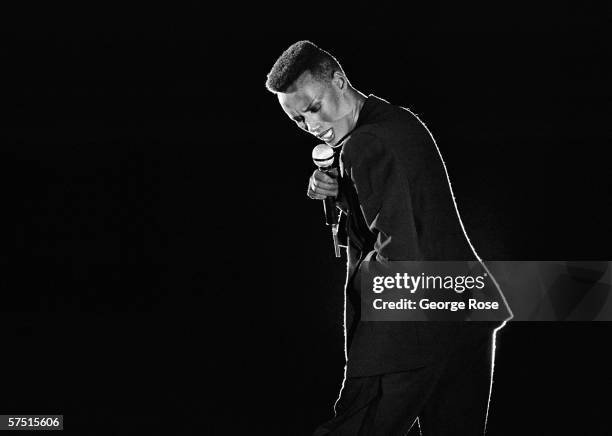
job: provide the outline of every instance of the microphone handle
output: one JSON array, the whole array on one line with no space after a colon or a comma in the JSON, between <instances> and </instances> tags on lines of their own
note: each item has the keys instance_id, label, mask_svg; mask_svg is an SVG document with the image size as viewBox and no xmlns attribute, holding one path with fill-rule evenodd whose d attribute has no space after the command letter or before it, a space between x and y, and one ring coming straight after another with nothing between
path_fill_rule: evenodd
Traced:
<instances>
[{"instance_id":1,"label":"microphone handle","mask_svg":"<svg viewBox=\"0 0 612 436\"><path fill-rule=\"evenodd\" d=\"M339 214L337 209L336 204L335 198L331 197L326 197L323 201L324 210L325 218L326 225L331 225L338 224L339 220ZM330 166L328 167L320 167L319 169L325 173L332 178L336 179L338 175L338 170L334 167Z\"/></svg>"},{"instance_id":2,"label":"microphone handle","mask_svg":"<svg viewBox=\"0 0 612 436\"><path fill-rule=\"evenodd\" d=\"M335 202L335 199L331 197L326 197L323 201L324 210L325 216L325 221L327 225L331 225L338 224L338 213Z\"/></svg>"},{"instance_id":3,"label":"microphone handle","mask_svg":"<svg viewBox=\"0 0 612 436\"><path fill-rule=\"evenodd\" d=\"M339 213L335 203L335 199L331 197L326 197L323 201L324 210L325 214L326 224L331 227L332 235L332 241L333 241L335 257L340 258L341 257L338 236L338 231Z\"/></svg>"},{"instance_id":4,"label":"microphone handle","mask_svg":"<svg viewBox=\"0 0 612 436\"><path fill-rule=\"evenodd\" d=\"M339 211L337 207L335 198L331 197L326 197L323 202L326 226L327 225L331 227L333 244L334 244L334 251L336 259L341 257L338 237ZM338 175L338 169L331 167L321 168L320 169L335 179Z\"/></svg>"}]
</instances>

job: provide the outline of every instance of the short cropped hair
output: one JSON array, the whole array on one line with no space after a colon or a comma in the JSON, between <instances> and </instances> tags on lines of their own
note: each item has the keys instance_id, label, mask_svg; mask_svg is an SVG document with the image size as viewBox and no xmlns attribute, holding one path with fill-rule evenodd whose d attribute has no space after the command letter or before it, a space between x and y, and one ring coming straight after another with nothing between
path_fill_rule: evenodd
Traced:
<instances>
[{"instance_id":1,"label":"short cropped hair","mask_svg":"<svg viewBox=\"0 0 612 436\"><path fill-rule=\"evenodd\" d=\"M295 82L302 73L308 71L317 79L323 81L331 81L334 72L339 71L344 74L339 62L329 53L307 40L303 40L295 43L288 48L277 60L268 74L267 79L266 86L268 90L274 93L278 92L283 93Z\"/></svg>"}]
</instances>

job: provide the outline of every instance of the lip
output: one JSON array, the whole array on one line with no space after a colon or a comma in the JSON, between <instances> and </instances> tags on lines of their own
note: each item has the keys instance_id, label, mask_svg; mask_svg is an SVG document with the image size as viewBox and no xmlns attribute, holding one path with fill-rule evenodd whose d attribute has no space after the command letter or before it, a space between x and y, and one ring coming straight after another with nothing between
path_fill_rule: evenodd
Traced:
<instances>
[{"instance_id":1,"label":"lip","mask_svg":"<svg viewBox=\"0 0 612 436\"><path fill-rule=\"evenodd\" d=\"M318 135L316 135L319 140L322 140L328 143L332 141L333 140L335 135L334 134L333 128L330 128ZM327 133L331 133L328 139L323 139L329 134Z\"/></svg>"}]
</instances>

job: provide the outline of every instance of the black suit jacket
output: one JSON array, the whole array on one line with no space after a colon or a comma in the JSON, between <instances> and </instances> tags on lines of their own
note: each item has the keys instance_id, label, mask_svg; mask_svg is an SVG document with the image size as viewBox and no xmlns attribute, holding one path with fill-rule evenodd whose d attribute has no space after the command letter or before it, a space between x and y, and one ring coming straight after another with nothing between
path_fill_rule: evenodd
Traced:
<instances>
[{"instance_id":1,"label":"black suit jacket","mask_svg":"<svg viewBox=\"0 0 612 436\"><path fill-rule=\"evenodd\" d=\"M488 323L398 322L365 322L360 319L359 269L364 259L377 262L400 261L475 261L477 257L463 231L455 206L441 156L427 128L412 112L370 95L362 107L356 127L343 143L340 155L340 201L345 205L342 224L345 228L347 236L348 269L345 290L345 350L347 357L347 376L364 376L401 371L425 365L443 356L452 344L480 329L491 330L502 323Z\"/></svg>"}]
</instances>

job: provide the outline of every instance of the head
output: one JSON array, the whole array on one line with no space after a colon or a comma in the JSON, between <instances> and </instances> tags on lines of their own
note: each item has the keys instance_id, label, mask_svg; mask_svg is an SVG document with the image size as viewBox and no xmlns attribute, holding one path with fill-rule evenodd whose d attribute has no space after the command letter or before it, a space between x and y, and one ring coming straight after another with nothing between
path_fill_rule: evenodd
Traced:
<instances>
[{"instance_id":1,"label":"head","mask_svg":"<svg viewBox=\"0 0 612 436\"><path fill-rule=\"evenodd\" d=\"M308 41L299 41L287 49L278 59L269 73L266 85L269 90L277 95L279 103L284 111L299 127L332 146L336 145L341 138L351 131L356 123L362 97L350 84L338 61L330 54Z\"/></svg>"}]
</instances>

